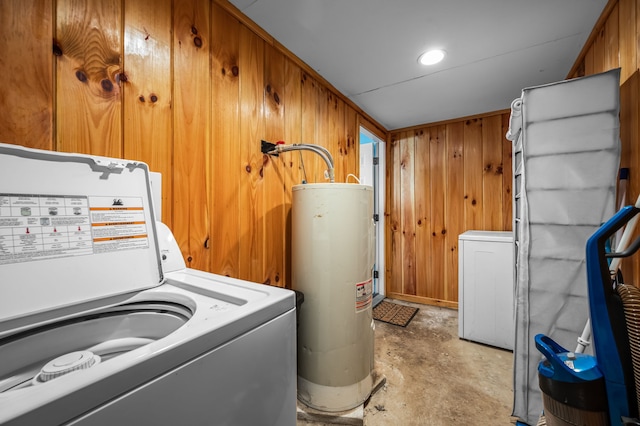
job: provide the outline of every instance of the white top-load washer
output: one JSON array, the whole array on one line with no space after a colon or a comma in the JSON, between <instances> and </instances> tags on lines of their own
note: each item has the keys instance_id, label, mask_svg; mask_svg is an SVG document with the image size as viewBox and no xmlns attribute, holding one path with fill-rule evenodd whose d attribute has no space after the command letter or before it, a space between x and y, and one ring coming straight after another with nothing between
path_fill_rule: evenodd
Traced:
<instances>
[{"instance_id":1,"label":"white top-load washer","mask_svg":"<svg viewBox=\"0 0 640 426\"><path fill-rule=\"evenodd\" d=\"M178 425L296 425L296 351L295 296L292 291L243 281L187 268L169 228L154 221L147 166L139 162L83 155L34 150L0 143L0 424L17 425Z\"/></svg>"}]
</instances>

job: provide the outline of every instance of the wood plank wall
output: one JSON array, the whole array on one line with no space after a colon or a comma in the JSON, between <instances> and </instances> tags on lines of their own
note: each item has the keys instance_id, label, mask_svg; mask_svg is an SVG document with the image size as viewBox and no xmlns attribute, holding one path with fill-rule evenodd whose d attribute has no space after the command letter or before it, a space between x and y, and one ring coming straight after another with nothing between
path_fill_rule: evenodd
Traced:
<instances>
[{"instance_id":1,"label":"wood plank wall","mask_svg":"<svg viewBox=\"0 0 640 426\"><path fill-rule=\"evenodd\" d=\"M225 0L13 0L0 2L0 72L6 82L0 88L0 141L27 147L125 158L147 162L151 170L163 173L162 218L173 229L188 266L238 278L290 288L290 233L291 187L305 179L309 182L324 182L324 163L307 151L271 157L261 154L260 140L321 144L334 155L337 182L344 182L348 173L358 174L359 159L358 128L364 122L385 140L387 132Z\"/></svg>"},{"instance_id":2,"label":"wood plank wall","mask_svg":"<svg viewBox=\"0 0 640 426\"><path fill-rule=\"evenodd\" d=\"M89 0L17 0L0 2L0 71L6 83L0 87L0 141L36 148L80 152L141 160L163 174L163 218L173 229L189 266L230 276L280 286L290 286L290 230L291 186L306 178L309 182L323 181L321 161L311 153L289 153L276 158L260 155L259 139L321 144L333 152L337 182L358 171L358 127L363 122L387 142L387 295L401 299L457 307L457 236L468 229L511 230L511 145L505 138L509 112L504 111L396 130L390 134L224 0ZM621 113L622 164L632 169L628 200L634 200L640 192L640 72L640 7L636 0L611 0L568 77L592 74L620 66L622 70ZM626 276L640 276L640 263L635 260L624 268Z\"/></svg>"},{"instance_id":3,"label":"wood plank wall","mask_svg":"<svg viewBox=\"0 0 640 426\"><path fill-rule=\"evenodd\" d=\"M631 169L625 204L635 204L640 193L640 71L640 3L636 0L610 0L568 76L572 78L599 73L617 68L621 68L620 118L621 166ZM640 285L640 255L636 255L621 262L625 281ZM636 236L640 236L640 231L636 229Z\"/></svg>"},{"instance_id":4,"label":"wood plank wall","mask_svg":"<svg viewBox=\"0 0 640 426\"><path fill-rule=\"evenodd\" d=\"M386 244L387 260L385 274L388 297L422 303L457 308L458 292L458 235L468 230L510 230L512 220L511 183L511 143L504 136L508 127L509 111L495 113L404 129L390 133L390 142L387 147L387 207L385 216L387 233Z\"/></svg>"}]
</instances>

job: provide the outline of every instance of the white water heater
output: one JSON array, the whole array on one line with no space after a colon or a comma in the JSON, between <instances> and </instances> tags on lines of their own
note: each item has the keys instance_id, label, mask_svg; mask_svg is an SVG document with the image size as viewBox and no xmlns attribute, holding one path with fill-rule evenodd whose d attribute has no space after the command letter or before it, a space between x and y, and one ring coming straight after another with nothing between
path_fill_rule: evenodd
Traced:
<instances>
[{"instance_id":1,"label":"white water heater","mask_svg":"<svg viewBox=\"0 0 640 426\"><path fill-rule=\"evenodd\" d=\"M373 216L373 190L370 186L355 184L324 183L293 186L292 213L292 287L304 294L304 302L300 309L298 332L298 399L309 407L319 410L333 412L349 410L363 403L371 394L374 357L374 324L372 316L372 277L375 254L375 238Z\"/></svg>"}]
</instances>

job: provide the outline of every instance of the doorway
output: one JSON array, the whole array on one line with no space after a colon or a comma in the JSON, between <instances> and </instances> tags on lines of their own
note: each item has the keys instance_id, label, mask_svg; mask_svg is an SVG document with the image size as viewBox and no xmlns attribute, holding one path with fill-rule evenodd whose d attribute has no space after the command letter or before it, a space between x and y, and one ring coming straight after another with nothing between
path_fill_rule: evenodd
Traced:
<instances>
[{"instance_id":1,"label":"doorway","mask_svg":"<svg viewBox=\"0 0 640 426\"><path fill-rule=\"evenodd\" d=\"M385 172L385 142L361 125L359 134L360 152L360 183L366 185L372 186L374 191L374 217L376 240L375 261L373 275L373 304L374 308L378 304L385 298L384 273L385 268L384 241Z\"/></svg>"}]
</instances>

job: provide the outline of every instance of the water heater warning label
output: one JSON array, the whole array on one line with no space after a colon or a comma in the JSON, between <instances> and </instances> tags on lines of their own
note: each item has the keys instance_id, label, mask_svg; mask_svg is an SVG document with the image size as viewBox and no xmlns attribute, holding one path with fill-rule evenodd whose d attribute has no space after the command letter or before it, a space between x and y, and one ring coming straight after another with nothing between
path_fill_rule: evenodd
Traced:
<instances>
[{"instance_id":1,"label":"water heater warning label","mask_svg":"<svg viewBox=\"0 0 640 426\"><path fill-rule=\"evenodd\" d=\"M145 248L149 246L142 197L128 197L122 198L61 195L26 194L10 194L0 193L0 264L6 264L73 256L79 256L133 248Z\"/></svg>"},{"instance_id":2,"label":"water heater warning label","mask_svg":"<svg viewBox=\"0 0 640 426\"><path fill-rule=\"evenodd\" d=\"M372 277L368 280L363 282L356 283L356 305L355 303L356 313L366 309L371 305L372 301L373 288L372 283Z\"/></svg>"}]
</instances>

